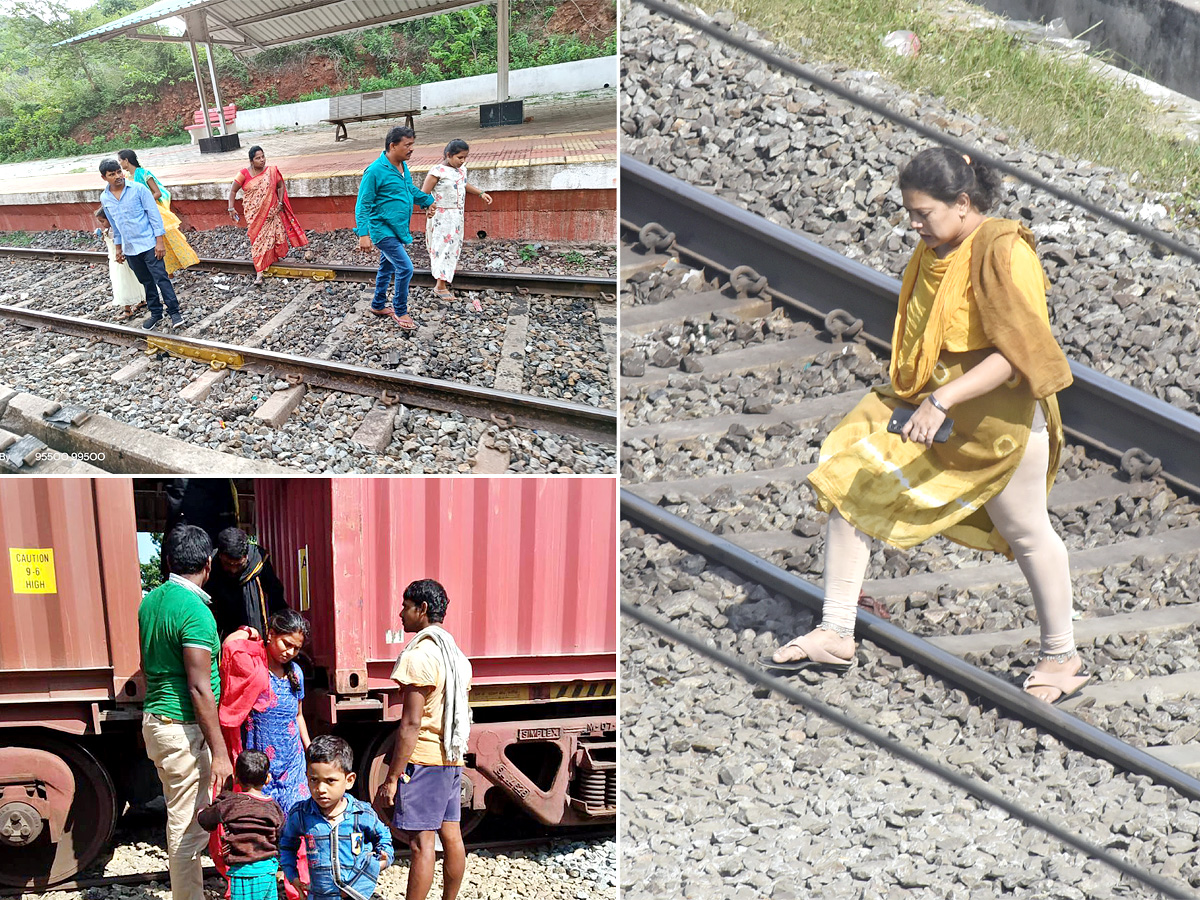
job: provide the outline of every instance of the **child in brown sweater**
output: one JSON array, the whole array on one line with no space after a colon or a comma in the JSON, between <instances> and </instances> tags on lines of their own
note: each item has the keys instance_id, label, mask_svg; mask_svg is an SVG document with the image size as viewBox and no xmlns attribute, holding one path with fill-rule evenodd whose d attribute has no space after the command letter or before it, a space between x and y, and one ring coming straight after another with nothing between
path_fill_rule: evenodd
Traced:
<instances>
[{"instance_id":1,"label":"child in brown sweater","mask_svg":"<svg viewBox=\"0 0 1200 900\"><path fill-rule=\"evenodd\" d=\"M262 789L269 777L269 760L264 752L248 750L238 755L235 765L235 776L243 792L222 791L213 804L197 813L198 824L212 832L219 824L224 828L223 854L231 884L230 900L276 900L278 887L278 856L279 836L285 820L282 810L275 800L264 795Z\"/></svg>"}]
</instances>

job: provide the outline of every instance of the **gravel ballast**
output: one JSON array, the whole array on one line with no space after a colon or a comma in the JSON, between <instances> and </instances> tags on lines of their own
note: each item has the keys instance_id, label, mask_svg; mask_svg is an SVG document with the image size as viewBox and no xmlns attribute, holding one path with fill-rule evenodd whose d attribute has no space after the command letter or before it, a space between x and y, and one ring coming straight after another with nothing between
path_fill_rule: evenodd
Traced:
<instances>
[{"instance_id":1,"label":"gravel ballast","mask_svg":"<svg viewBox=\"0 0 1200 900\"><path fill-rule=\"evenodd\" d=\"M929 142L791 76L778 73L736 50L631 3L622 18L622 150L640 160L885 273L899 277L915 243L895 185L899 166ZM1049 304L1055 331L1069 357L1183 409L1200 412L1200 333L1194 328L1200 273L1195 264L1015 181L1006 181L1004 200L990 214L1023 220L1039 239L1039 253L1050 280ZM962 114L936 98L903 90L878 74L804 59L794 52L773 47L778 52L895 111L925 122L1113 211L1163 230L1192 247L1200 246L1198 236L1173 224L1174 197L1143 191L1135 175L1041 151L979 117ZM771 43L724 12L714 20L765 47Z\"/></svg>"},{"instance_id":2,"label":"gravel ballast","mask_svg":"<svg viewBox=\"0 0 1200 900\"><path fill-rule=\"evenodd\" d=\"M216 383L203 406L182 402L178 395L202 370L193 362L171 358L159 359L131 382L117 384L109 376L140 356L142 352L59 334L32 332L10 323L0 325L0 339L9 350L0 361L0 383L52 400L72 403L137 427L243 457L262 459L310 473L362 472L392 474L469 473L481 440L510 453L509 472L576 473L612 472L616 466L613 446L521 428L510 428L461 415L400 407L391 443L380 453L351 439L364 416L378 402L373 398L312 388L307 391L296 411L277 429L252 417L254 412L273 394L290 386L277 375L235 372ZM56 361L75 351L84 357L69 366L54 366Z\"/></svg>"},{"instance_id":3,"label":"gravel ballast","mask_svg":"<svg viewBox=\"0 0 1200 900\"><path fill-rule=\"evenodd\" d=\"M526 849L468 851L466 875L459 895L462 900L506 900L511 897L526 900L614 900L616 877L616 842L612 839L573 840L558 838L547 844ZM164 824L142 816L133 822L125 821L119 826L112 856L104 864L91 867L82 878L162 871L167 869ZM18 896L25 900L170 900L172 894L166 882L40 893L30 892ZM382 873L375 895L380 898L404 897L409 862L403 858ZM216 876L205 881L205 900L221 900L224 896L224 882ZM440 897L442 867L439 860L429 897ZM207 854L203 858L205 866L212 864Z\"/></svg>"},{"instance_id":4,"label":"gravel ballast","mask_svg":"<svg viewBox=\"0 0 1200 900\"><path fill-rule=\"evenodd\" d=\"M1155 893L1120 880L1113 870L1081 855L813 715L808 715L683 648L673 647L642 626L626 623L622 640L622 899L696 896L795 898L815 895L857 898L1032 896L1062 898L1156 897ZM798 687L1002 793L1007 797L1158 875L1200 887L1200 867L1195 862L1200 805L1060 744L1056 739L969 701L969 697L868 643L862 643L853 668L841 677L804 673ZM754 659L810 626L812 617L724 570L622 523L622 597L744 659ZM1147 722L1167 723L1197 712L1195 701L1160 700L1143 710L1081 711L1121 731L1140 731L1157 741ZM1196 656L1179 641L1157 641L1163 656Z\"/></svg>"}]
</instances>

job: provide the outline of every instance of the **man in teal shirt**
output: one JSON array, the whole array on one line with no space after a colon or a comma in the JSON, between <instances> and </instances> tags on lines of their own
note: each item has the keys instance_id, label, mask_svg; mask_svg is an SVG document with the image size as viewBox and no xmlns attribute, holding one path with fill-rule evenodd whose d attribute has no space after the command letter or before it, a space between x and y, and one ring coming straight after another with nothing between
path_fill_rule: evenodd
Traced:
<instances>
[{"instance_id":1,"label":"man in teal shirt","mask_svg":"<svg viewBox=\"0 0 1200 900\"><path fill-rule=\"evenodd\" d=\"M415 186L405 160L412 155L416 133L410 128L401 126L390 129L385 139L385 152L365 170L360 184L355 214L360 250L369 251L374 243L381 254L371 311L374 315L391 317L401 328L411 331L418 327L408 313L408 293L414 267L404 247L414 241L409 229L414 203L424 209L433 204L433 197ZM393 310L387 310L388 289L394 277L395 284Z\"/></svg>"},{"instance_id":2,"label":"man in teal shirt","mask_svg":"<svg viewBox=\"0 0 1200 900\"><path fill-rule=\"evenodd\" d=\"M209 598L202 588L211 570L211 543L206 533L196 526L179 525L164 539L163 554L168 558L171 574L168 581L145 596L138 610L140 649L146 684L142 730L149 758L156 764L167 807L167 848L173 900L205 900L200 852L208 842L208 834L196 821L196 812L209 804L215 787L219 790L233 773L219 725L217 703L220 693L218 663L220 647L215 620L207 605Z\"/></svg>"}]
</instances>

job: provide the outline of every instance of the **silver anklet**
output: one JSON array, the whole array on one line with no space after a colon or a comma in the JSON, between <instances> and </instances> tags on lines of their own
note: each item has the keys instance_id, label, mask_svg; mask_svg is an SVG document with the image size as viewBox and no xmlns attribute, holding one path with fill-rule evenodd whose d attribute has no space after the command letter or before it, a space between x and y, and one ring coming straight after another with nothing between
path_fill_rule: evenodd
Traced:
<instances>
[{"instance_id":1,"label":"silver anklet","mask_svg":"<svg viewBox=\"0 0 1200 900\"><path fill-rule=\"evenodd\" d=\"M854 627L847 628L829 623L822 622L816 626L816 629L829 631L840 637L854 637Z\"/></svg>"},{"instance_id":2,"label":"silver anklet","mask_svg":"<svg viewBox=\"0 0 1200 900\"><path fill-rule=\"evenodd\" d=\"M1048 660L1060 664L1064 663L1079 654L1076 648L1059 654L1049 654L1042 652L1039 655L1039 661Z\"/></svg>"}]
</instances>

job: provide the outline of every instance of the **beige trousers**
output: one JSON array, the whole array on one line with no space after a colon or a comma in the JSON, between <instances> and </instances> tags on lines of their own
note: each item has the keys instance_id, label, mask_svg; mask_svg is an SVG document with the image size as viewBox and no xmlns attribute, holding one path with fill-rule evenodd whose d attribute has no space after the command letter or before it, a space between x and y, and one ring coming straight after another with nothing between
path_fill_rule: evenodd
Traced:
<instances>
[{"instance_id":1,"label":"beige trousers","mask_svg":"<svg viewBox=\"0 0 1200 900\"><path fill-rule=\"evenodd\" d=\"M209 833L196 822L196 813L208 804L211 785L211 753L198 724L173 722L169 724L152 714L143 713L142 731L149 757L156 765L166 801L167 815L167 847L172 895L173 900L204 900L202 864L199 856L209 841Z\"/></svg>"},{"instance_id":2,"label":"beige trousers","mask_svg":"<svg viewBox=\"0 0 1200 900\"><path fill-rule=\"evenodd\" d=\"M1067 549L1051 524L1047 510L1045 481L1049 460L1049 436L1039 406L1024 456L1004 490L984 505L994 525L1009 544L1030 587L1039 621L1042 654L1055 655L1073 651L1072 590ZM870 556L870 539L833 510L828 520L823 623L841 631L853 630L859 596Z\"/></svg>"}]
</instances>

